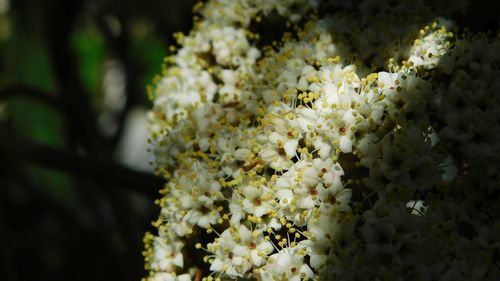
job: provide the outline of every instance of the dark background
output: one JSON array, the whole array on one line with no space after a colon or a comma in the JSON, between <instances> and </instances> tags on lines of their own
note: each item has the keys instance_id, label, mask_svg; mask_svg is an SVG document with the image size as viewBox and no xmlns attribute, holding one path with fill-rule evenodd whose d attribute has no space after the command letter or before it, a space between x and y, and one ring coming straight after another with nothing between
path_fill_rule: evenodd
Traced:
<instances>
[{"instance_id":1,"label":"dark background","mask_svg":"<svg viewBox=\"0 0 500 281\"><path fill-rule=\"evenodd\" d=\"M150 105L145 88L155 75L161 73L162 58L169 54L169 45L173 44L172 33L176 31L188 32L191 27L193 1L140 0L0 0L0 280L138 280L146 274L144 270L142 237L146 231L155 229L149 223L157 217L159 210L153 203L162 185L162 180L154 176L147 148L146 112ZM469 27L474 31L497 30L500 16L492 1L478 1L465 13L454 18L460 27Z\"/></svg>"},{"instance_id":2,"label":"dark background","mask_svg":"<svg viewBox=\"0 0 500 281\"><path fill-rule=\"evenodd\" d=\"M150 106L146 90L155 74L161 73L162 60L167 55L174 31L188 32L191 27L193 1L165 1L151 0L131 1L109 0L0 0L0 280L138 280L145 275L142 253L143 248L142 239L145 231L154 229L150 224L160 210L153 204L163 181L154 176L152 166L148 165L147 140L145 113Z\"/></svg>"}]
</instances>

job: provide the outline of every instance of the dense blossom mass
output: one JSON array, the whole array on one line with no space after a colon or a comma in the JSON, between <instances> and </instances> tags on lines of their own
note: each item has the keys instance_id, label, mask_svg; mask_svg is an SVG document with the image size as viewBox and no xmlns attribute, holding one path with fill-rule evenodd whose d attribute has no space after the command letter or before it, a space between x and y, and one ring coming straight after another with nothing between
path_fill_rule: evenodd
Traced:
<instances>
[{"instance_id":1,"label":"dense blossom mass","mask_svg":"<svg viewBox=\"0 0 500 281\"><path fill-rule=\"evenodd\" d=\"M164 71L149 90L155 106L150 114L153 146L158 173L167 180L158 203L161 208L159 219L153 223L159 231L145 236L147 280L159 281L178 280L500 280L499 204L500 180L500 36L455 32L455 24L444 17L461 11L466 5L459 1L440 6L443 1L361 1L353 6L347 1L282 0L216 0L194 6L198 17L189 35L175 34L180 47L166 62Z\"/></svg>"}]
</instances>

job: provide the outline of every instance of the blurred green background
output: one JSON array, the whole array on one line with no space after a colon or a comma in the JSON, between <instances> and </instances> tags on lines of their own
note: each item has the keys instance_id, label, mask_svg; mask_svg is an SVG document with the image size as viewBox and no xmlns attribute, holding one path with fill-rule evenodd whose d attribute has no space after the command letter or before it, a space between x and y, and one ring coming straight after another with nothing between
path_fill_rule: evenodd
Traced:
<instances>
[{"instance_id":1,"label":"blurred green background","mask_svg":"<svg viewBox=\"0 0 500 281\"><path fill-rule=\"evenodd\" d=\"M148 152L146 112L150 105L145 88L155 75L160 73L163 59L168 53L168 46L173 43L171 34L176 31L190 31L192 20L191 8L194 1L169 1L147 0L137 1L101 0L0 0L0 280L138 280L144 275L142 251L142 238L145 231L153 229L150 224L159 211L153 203L162 184L161 179L154 177Z\"/></svg>"}]
</instances>

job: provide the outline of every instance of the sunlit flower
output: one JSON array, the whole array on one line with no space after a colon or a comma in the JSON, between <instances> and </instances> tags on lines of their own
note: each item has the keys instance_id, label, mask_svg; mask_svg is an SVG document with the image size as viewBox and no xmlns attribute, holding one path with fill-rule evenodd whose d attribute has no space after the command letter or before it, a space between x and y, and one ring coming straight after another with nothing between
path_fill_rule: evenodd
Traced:
<instances>
[{"instance_id":1,"label":"sunlit flower","mask_svg":"<svg viewBox=\"0 0 500 281\"><path fill-rule=\"evenodd\" d=\"M498 224L494 215L500 211L497 203L500 143L500 82L500 55L493 50L500 48L498 37L464 35L457 39L452 22L434 17L435 1L387 1L363 0L355 6L343 1L282 0L278 1L246 0L212 0L194 6L200 15L189 35L175 34L181 49L166 59L164 74L156 79L150 93L155 104L150 115L156 171L167 180L157 204L161 207L160 218L153 223L158 229L158 235L146 234L146 267L151 273L149 280L382 280L457 280L498 280L498 269L493 266L493 249L499 249L494 237ZM285 32L282 38L264 38L268 33L257 34L277 15L283 16ZM459 12L462 6L450 2L445 17ZM262 39L273 39L270 46L261 47Z\"/></svg>"}]
</instances>

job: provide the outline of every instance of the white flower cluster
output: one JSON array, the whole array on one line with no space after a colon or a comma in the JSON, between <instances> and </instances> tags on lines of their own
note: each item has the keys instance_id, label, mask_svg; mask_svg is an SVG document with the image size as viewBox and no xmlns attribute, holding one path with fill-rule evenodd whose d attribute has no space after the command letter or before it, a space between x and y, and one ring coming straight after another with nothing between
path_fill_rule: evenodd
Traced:
<instances>
[{"instance_id":1,"label":"white flower cluster","mask_svg":"<svg viewBox=\"0 0 500 281\"><path fill-rule=\"evenodd\" d=\"M150 90L155 104L150 116L157 171L168 180L157 203L161 206L157 236L149 233L145 236L147 280L383 280L498 280L500 273L499 219L500 163L500 72L500 37L466 35L459 38L449 31L453 24L440 19L423 24L432 18L432 10L418 0L377 6L374 1L362 1L355 8L343 3L299 0L266 1L258 0L218 0L195 6L201 16L190 35L175 35L181 47L175 55L167 58L165 71ZM293 32L284 32L282 42L258 48L259 34L252 32L252 26L262 24L271 16L281 16ZM320 16L322 10L342 7L344 12ZM388 42L372 42L389 36Z\"/></svg>"}]
</instances>

